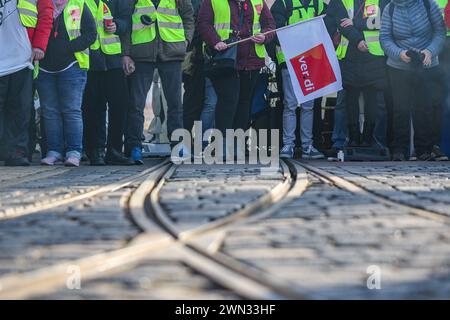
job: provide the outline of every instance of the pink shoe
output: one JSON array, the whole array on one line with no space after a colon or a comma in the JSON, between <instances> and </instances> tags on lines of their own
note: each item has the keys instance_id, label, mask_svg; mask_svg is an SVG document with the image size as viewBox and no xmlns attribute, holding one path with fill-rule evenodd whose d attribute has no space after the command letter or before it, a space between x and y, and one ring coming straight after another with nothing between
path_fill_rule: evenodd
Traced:
<instances>
[{"instance_id":1,"label":"pink shoe","mask_svg":"<svg viewBox=\"0 0 450 320\"><path fill-rule=\"evenodd\" d=\"M72 167L79 167L80 163L80 159L79 159L76 157L70 157L64 162L65 166Z\"/></svg>"},{"instance_id":2,"label":"pink shoe","mask_svg":"<svg viewBox=\"0 0 450 320\"><path fill-rule=\"evenodd\" d=\"M41 160L41 165L53 166L54 165L62 164L62 161L59 159L53 156L48 156Z\"/></svg>"}]
</instances>

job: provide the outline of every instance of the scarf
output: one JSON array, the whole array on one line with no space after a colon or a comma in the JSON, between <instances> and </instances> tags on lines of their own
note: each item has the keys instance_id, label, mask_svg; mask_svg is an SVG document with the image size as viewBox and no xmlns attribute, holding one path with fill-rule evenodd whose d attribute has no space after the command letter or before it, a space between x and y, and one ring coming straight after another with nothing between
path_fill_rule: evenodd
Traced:
<instances>
[{"instance_id":1,"label":"scarf","mask_svg":"<svg viewBox=\"0 0 450 320\"><path fill-rule=\"evenodd\" d=\"M54 8L54 19L56 19L64 10L69 0L53 0Z\"/></svg>"}]
</instances>

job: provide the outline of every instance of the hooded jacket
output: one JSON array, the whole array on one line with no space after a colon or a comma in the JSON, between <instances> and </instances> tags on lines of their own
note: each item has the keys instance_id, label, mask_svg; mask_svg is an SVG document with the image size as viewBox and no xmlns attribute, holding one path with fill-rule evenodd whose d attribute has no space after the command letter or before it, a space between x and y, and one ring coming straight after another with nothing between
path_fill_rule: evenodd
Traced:
<instances>
[{"instance_id":1,"label":"hooded jacket","mask_svg":"<svg viewBox=\"0 0 450 320\"><path fill-rule=\"evenodd\" d=\"M380 39L382 47L388 57L387 64L391 67L404 70L411 70L415 67L400 60L400 54L403 50L416 49L421 50L428 49L432 54L432 63L430 67L436 67L439 63L438 56L441 51L445 41L445 27L439 7L433 0L393 0L385 9L382 17ZM430 1L430 15L429 17L423 1ZM389 8L393 2L395 6L392 18Z\"/></svg>"},{"instance_id":2,"label":"hooded jacket","mask_svg":"<svg viewBox=\"0 0 450 320\"><path fill-rule=\"evenodd\" d=\"M37 2L38 18L36 28L27 28L28 35L31 42L32 48L36 48L41 49L44 53L46 50L53 24L53 14L54 6L52 0L39 0Z\"/></svg>"}]
</instances>

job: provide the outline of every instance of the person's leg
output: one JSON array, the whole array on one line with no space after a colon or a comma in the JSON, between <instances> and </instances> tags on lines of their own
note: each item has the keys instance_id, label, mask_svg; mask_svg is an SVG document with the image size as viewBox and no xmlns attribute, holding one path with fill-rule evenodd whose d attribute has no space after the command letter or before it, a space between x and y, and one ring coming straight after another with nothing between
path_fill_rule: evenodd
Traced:
<instances>
[{"instance_id":1,"label":"person's leg","mask_svg":"<svg viewBox=\"0 0 450 320\"><path fill-rule=\"evenodd\" d=\"M336 105L334 111L334 126L332 136L333 148L338 149L343 149L346 143L347 139L347 121L346 116L347 118L346 111L346 97L345 90L342 90L337 93Z\"/></svg>"},{"instance_id":2,"label":"person's leg","mask_svg":"<svg viewBox=\"0 0 450 320\"><path fill-rule=\"evenodd\" d=\"M131 103L128 111L125 138L125 145L126 154L131 153L134 148L142 149L142 138L144 122L144 111L147 95L151 87L153 80L153 76L155 67L155 63L141 63L137 62L135 72L130 75L128 83Z\"/></svg>"},{"instance_id":3,"label":"person's leg","mask_svg":"<svg viewBox=\"0 0 450 320\"><path fill-rule=\"evenodd\" d=\"M10 75L6 75L8 76L4 76L0 77L0 145L0 161L2 161L6 159L7 155L7 146L6 141L2 138L4 138L4 126L6 114L6 105L8 90L10 83Z\"/></svg>"},{"instance_id":4,"label":"person's leg","mask_svg":"<svg viewBox=\"0 0 450 320\"><path fill-rule=\"evenodd\" d=\"M33 103L31 110L28 131L28 159L31 163L33 155L36 148L37 138L36 114L36 110ZM32 95L34 95L34 86L32 90ZM33 101L34 103L34 98Z\"/></svg>"},{"instance_id":5,"label":"person's leg","mask_svg":"<svg viewBox=\"0 0 450 320\"><path fill-rule=\"evenodd\" d=\"M415 76L410 72L405 71L393 68L389 68L389 75L392 86L393 107L392 126L393 139L392 142L392 146L394 157L396 153L402 154L406 157L406 152L408 148L410 139L410 113L412 101L412 93L413 91L411 78Z\"/></svg>"},{"instance_id":6,"label":"person's leg","mask_svg":"<svg viewBox=\"0 0 450 320\"><path fill-rule=\"evenodd\" d=\"M259 79L260 71L258 70L254 70L250 71L239 71L240 83L240 87L238 105L234 119L233 125L234 129L242 129L245 131L249 128L252 103L255 90L257 84Z\"/></svg>"},{"instance_id":7,"label":"person's leg","mask_svg":"<svg viewBox=\"0 0 450 320\"><path fill-rule=\"evenodd\" d=\"M240 87L240 83L239 78L237 73L238 72L211 78L217 97L217 102L215 114L215 127L222 132L222 133L225 138L226 129L232 129L235 115L238 104L239 95Z\"/></svg>"},{"instance_id":8,"label":"person's leg","mask_svg":"<svg viewBox=\"0 0 450 320\"><path fill-rule=\"evenodd\" d=\"M430 125L432 119L430 111L432 104L432 77L435 70L433 67L433 69L427 70L423 72L417 73L415 85L413 89L413 93L414 101L412 114L414 131L414 144L418 159L427 160L421 157L421 155L427 155L431 154L433 142L432 137L432 129Z\"/></svg>"},{"instance_id":9,"label":"person's leg","mask_svg":"<svg viewBox=\"0 0 450 320\"><path fill-rule=\"evenodd\" d=\"M360 89L352 87L348 87L346 90L346 109L347 119L349 138L349 146L355 147L360 145L360 124L359 117L360 113L359 104L359 99L361 91Z\"/></svg>"},{"instance_id":10,"label":"person's leg","mask_svg":"<svg viewBox=\"0 0 450 320\"><path fill-rule=\"evenodd\" d=\"M212 83L210 79L206 77L205 82L205 97L203 105L203 109L201 115L203 134L207 130L213 128L214 124L215 110L217 102L217 96Z\"/></svg>"},{"instance_id":11,"label":"person's leg","mask_svg":"<svg viewBox=\"0 0 450 320\"><path fill-rule=\"evenodd\" d=\"M104 88L108 104L108 111L109 119L108 128L107 149L109 150L113 149L119 152L122 152L123 146L123 135L124 135L126 115L129 108L130 102L126 80L125 76L122 69L113 69L115 70L110 70L104 73L103 78L106 87Z\"/></svg>"},{"instance_id":12,"label":"person's leg","mask_svg":"<svg viewBox=\"0 0 450 320\"><path fill-rule=\"evenodd\" d=\"M106 142L106 103L103 80L102 74L105 72L89 71L87 75L87 80L86 87L84 91L83 105L82 109L83 113L83 147L92 165L104 165L104 150Z\"/></svg>"},{"instance_id":13,"label":"person's leg","mask_svg":"<svg viewBox=\"0 0 450 320\"><path fill-rule=\"evenodd\" d=\"M83 126L81 108L82 100L87 78L87 72L83 70L76 64L66 71L59 73L57 84L57 89L60 107L63 119L64 133L64 137L66 149L66 164L71 165L72 158L75 160L74 165L76 165L76 158L79 162L81 158L82 146Z\"/></svg>"},{"instance_id":14,"label":"person's leg","mask_svg":"<svg viewBox=\"0 0 450 320\"><path fill-rule=\"evenodd\" d=\"M183 120L184 128L191 131L193 126L194 122L200 119L200 117L204 103L205 87L205 76L203 70L203 66L200 62L194 66L194 70L192 75L183 75L184 90L183 101Z\"/></svg>"},{"instance_id":15,"label":"person's leg","mask_svg":"<svg viewBox=\"0 0 450 320\"><path fill-rule=\"evenodd\" d=\"M300 134L302 149L306 149L313 145L313 132L314 110L314 100L311 100L301 104L300 131L301 130Z\"/></svg>"},{"instance_id":16,"label":"person's leg","mask_svg":"<svg viewBox=\"0 0 450 320\"><path fill-rule=\"evenodd\" d=\"M45 131L48 149L45 159L50 158L55 158L59 160L63 159L64 146L63 127L63 120L60 108L57 89L57 74L52 74L41 71L37 81L37 88L42 108L43 116L45 123Z\"/></svg>"},{"instance_id":17,"label":"person's leg","mask_svg":"<svg viewBox=\"0 0 450 320\"><path fill-rule=\"evenodd\" d=\"M364 101L364 121L362 137L362 145L367 147L373 145L373 138L375 125L379 106L378 91L373 87L366 87L361 91L363 91Z\"/></svg>"},{"instance_id":18,"label":"person's leg","mask_svg":"<svg viewBox=\"0 0 450 320\"><path fill-rule=\"evenodd\" d=\"M177 129L183 128L183 108L181 98L182 95L181 90L181 78L182 74L181 67L181 62L177 61L171 61L169 62L158 62L157 65L158 71L161 78L161 82L163 90L166 94L165 95L167 103L167 121L168 137L170 141L172 133ZM175 142L171 142L172 146Z\"/></svg>"},{"instance_id":19,"label":"person's leg","mask_svg":"<svg viewBox=\"0 0 450 320\"><path fill-rule=\"evenodd\" d=\"M32 70L24 69L10 75L10 81L7 96L5 112L4 131L4 139L7 145L7 158L5 164L11 166L24 166L29 165L28 156L28 145L29 141L28 132L31 110L33 106L32 87Z\"/></svg>"},{"instance_id":20,"label":"person's leg","mask_svg":"<svg viewBox=\"0 0 450 320\"><path fill-rule=\"evenodd\" d=\"M384 91L377 91L377 108L375 118L375 125L373 133L373 138L375 143L377 147L385 148L387 145L387 123L388 115L385 100L385 96Z\"/></svg>"},{"instance_id":21,"label":"person's leg","mask_svg":"<svg viewBox=\"0 0 450 320\"><path fill-rule=\"evenodd\" d=\"M292 153L290 151L291 147L293 148L295 144L295 134L297 119L296 110L299 105L293 89L289 73L289 72L286 68L281 71L283 86L284 103L283 110L283 146L287 146L283 149L289 148L288 153Z\"/></svg>"}]
</instances>

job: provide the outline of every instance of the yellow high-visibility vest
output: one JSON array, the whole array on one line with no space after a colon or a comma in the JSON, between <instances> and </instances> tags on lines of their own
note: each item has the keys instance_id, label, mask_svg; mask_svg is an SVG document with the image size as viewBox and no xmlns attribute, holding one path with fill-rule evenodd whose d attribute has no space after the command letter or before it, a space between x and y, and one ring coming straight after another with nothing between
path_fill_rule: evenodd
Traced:
<instances>
[{"instance_id":1,"label":"yellow high-visibility vest","mask_svg":"<svg viewBox=\"0 0 450 320\"><path fill-rule=\"evenodd\" d=\"M101 49L104 54L111 55L121 54L121 44L119 36L112 34L106 33L104 29L104 16L112 16L111 12L108 6L101 0L99 0L98 6L95 0L86 0L86 4L94 17L96 21L97 27L97 38L95 42L91 45L90 50L97 50Z\"/></svg>"},{"instance_id":2,"label":"yellow high-visibility vest","mask_svg":"<svg viewBox=\"0 0 450 320\"><path fill-rule=\"evenodd\" d=\"M17 7L20 19L24 27L29 28L36 28L38 19L38 15L37 2L39 0L18 0L17 5Z\"/></svg>"},{"instance_id":3,"label":"yellow high-visibility vest","mask_svg":"<svg viewBox=\"0 0 450 320\"><path fill-rule=\"evenodd\" d=\"M69 0L63 12L65 25L68 33L69 39L71 41L81 36L81 21L84 9L85 0ZM80 68L85 69L89 69L89 48L88 48L81 52L77 52L74 54L79 64Z\"/></svg>"},{"instance_id":4,"label":"yellow high-visibility vest","mask_svg":"<svg viewBox=\"0 0 450 320\"><path fill-rule=\"evenodd\" d=\"M307 20L317 16L324 10L324 4L323 0L318 0L318 7L316 12L313 4L313 0L308 7L308 9L304 8L300 0L292 0L292 4L293 8L292 14L289 18L287 25L291 25L297 23L301 21ZM285 57L282 51L280 46L276 46L276 57L279 65L285 62ZM287 7L285 0L282 0L286 9Z\"/></svg>"},{"instance_id":5,"label":"yellow high-visibility vest","mask_svg":"<svg viewBox=\"0 0 450 320\"><path fill-rule=\"evenodd\" d=\"M213 12L214 12L214 26L221 40L224 41L230 38L230 34L234 31L231 28L231 13L229 4L227 0L211 0ZM261 32L260 15L262 9L264 4L264 0L251 0L254 15L253 22L252 34L254 35ZM260 58L265 58L266 53L264 44L255 44L256 55ZM259 10L256 9L259 7Z\"/></svg>"},{"instance_id":6,"label":"yellow high-visibility vest","mask_svg":"<svg viewBox=\"0 0 450 320\"><path fill-rule=\"evenodd\" d=\"M374 30L368 31L363 31L364 36L370 53L376 56L384 56L384 51L382 50L379 38L381 22L381 10L379 6L379 0L366 0L365 5L364 12L364 16L369 18L367 21L372 24ZM339 61L345 58L348 49L349 41L348 39L341 35L341 41L336 51ZM354 0L341 0L348 13L349 18L353 20L354 14Z\"/></svg>"},{"instance_id":7,"label":"yellow high-visibility vest","mask_svg":"<svg viewBox=\"0 0 450 320\"><path fill-rule=\"evenodd\" d=\"M159 34L162 40L170 43L177 42L181 42L186 40L183 23L182 19L177 9L176 0L162 0L156 9L151 0L138 0L135 6L132 16L132 32L131 36L132 44L134 45L152 42L156 37L156 24L157 24ZM141 20L141 15L149 15L154 23L149 26L142 23Z\"/></svg>"}]
</instances>

